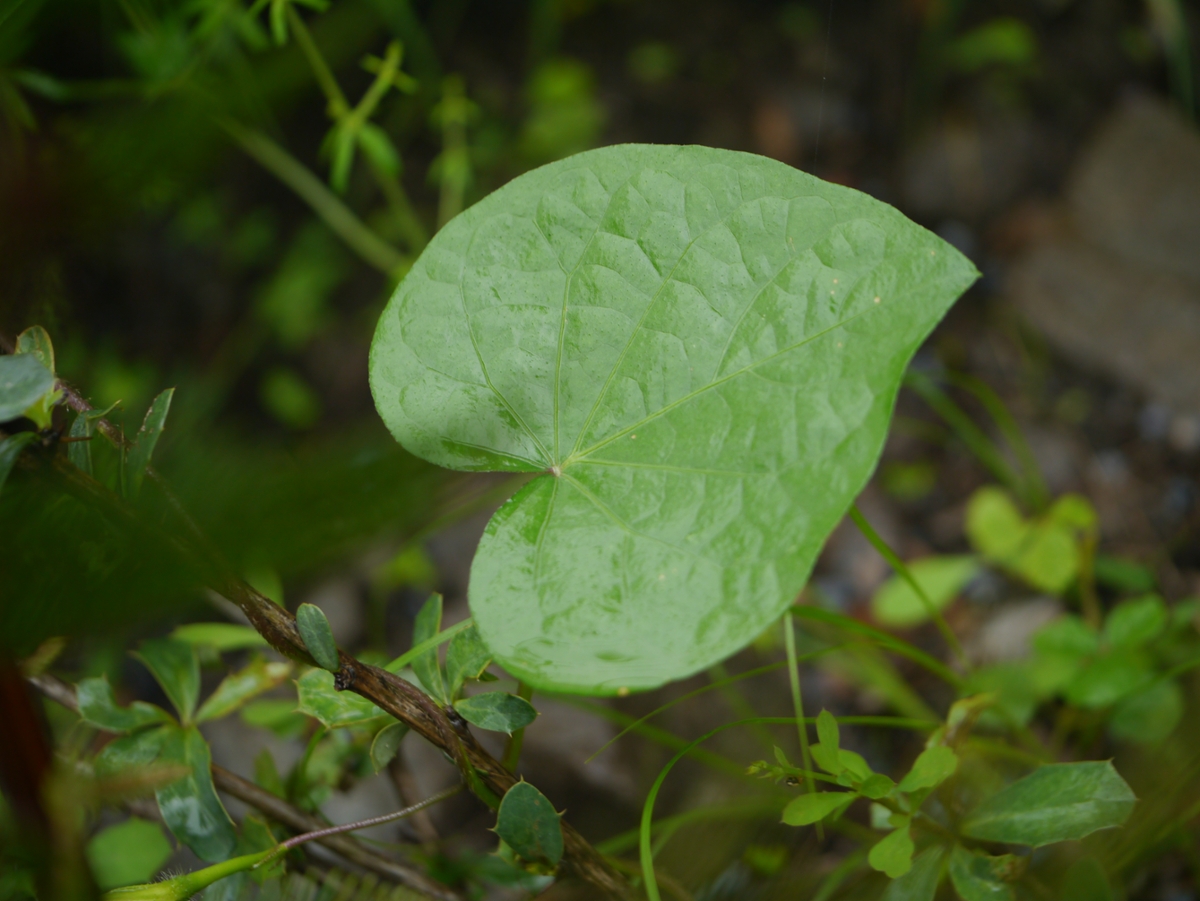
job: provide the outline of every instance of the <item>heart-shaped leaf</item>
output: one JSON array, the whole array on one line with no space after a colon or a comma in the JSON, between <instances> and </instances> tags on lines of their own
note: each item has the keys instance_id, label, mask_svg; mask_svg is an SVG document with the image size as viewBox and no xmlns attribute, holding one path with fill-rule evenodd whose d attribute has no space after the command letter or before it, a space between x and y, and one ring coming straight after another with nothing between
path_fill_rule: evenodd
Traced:
<instances>
[{"instance_id":1,"label":"heart-shaped leaf","mask_svg":"<svg viewBox=\"0 0 1200 901\"><path fill-rule=\"evenodd\" d=\"M650 688L705 668L744 646L782 613L804 584L821 545L865 483L878 458L902 374L913 352L977 272L959 252L883 203L759 156L699 147L623 145L587 152L524 174L447 224L413 265L380 320L371 353L371 384L379 412L398 440L413 453L451 469L541 472L493 516L474 559L470 587L471 610L484 640L505 669L537 687L591 693Z\"/></svg>"}]
</instances>

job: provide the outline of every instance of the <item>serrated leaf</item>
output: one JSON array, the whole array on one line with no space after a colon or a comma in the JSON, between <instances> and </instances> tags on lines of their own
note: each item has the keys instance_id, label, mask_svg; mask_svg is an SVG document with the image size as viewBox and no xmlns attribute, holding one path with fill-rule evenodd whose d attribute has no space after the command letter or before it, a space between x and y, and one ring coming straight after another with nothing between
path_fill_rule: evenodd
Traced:
<instances>
[{"instance_id":1,"label":"serrated leaf","mask_svg":"<svg viewBox=\"0 0 1200 901\"><path fill-rule=\"evenodd\" d=\"M962 901L1012 901L1015 896L1011 887L997 876L995 864L990 856L968 850L957 844L951 854L948 870L953 886Z\"/></svg>"},{"instance_id":2,"label":"serrated leaf","mask_svg":"<svg viewBox=\"0 0 1200 901\"><path fill-rule=\"evenodd\" d=\"M35 357L53 376L56 372L55 357L52 342L49 335L42 326L33 326L26 329L19 334L16 341L16 354L29 354Z\"/></svg>"},{"instance_id":3,"label":"serrated leaf","mask_svg":"<svg viewBox=\"0 0 1200 901\"><path fill-rule=\"evenodd\" d=\"M934 556L908 562L907 566L914 580L921 586L934 610L941 611L952 602L979 570L979 564L973 556ZM928 620L931 614L924 601L902 577L895 575L887 580L871 599L871 609L875 619L881 624L895 628L907 628Z\"/></svg>"},{"instance_id":4,"label":"serrated leaf","mask_svg":"<svg viewBox=\"0 0 1200 901\"><path fill-rule=\"evenodd\" d=\"M1113 647L1133 648L1143 645L1153 640L1167 627L1168 611L1162 599L1155 595L1149 595L1144 597L1120 603L1109 612L1104 624L1103 637Z\"/></svg>"},{"instance_id":5,"label":"serrated leaf","mask_svg":"<svg viewBox=\"0 0 1200 901\"><path fill-rule=\"evenodd\" d=\"M1038 847L1056 842L1079 839L1097 830L1122 825L1129 816L1136 801L1134 794L1110 763L1097 761L1045 765L989 797L966 817L962 825L963 833L977 839Z\"/></svg>"},{"instance_id":6,"label":"serrated leaf","mask_svg":"<svg viewBox=\"0 0 1200 901\"><path fill-rule=\"evenodd\" d=\"M313 668L307 671L297 681L299 711L318 720L329 729L361 725L390 715L368 700L350 691L337 691L334 685L334 676L326 670Z\"/></svg>"},{"instance_id":7,"label":"serrated leaf","mask_svg":"<svg viewBox=\"0 0 1200 901\"><path fill-rule=\"evenodd\" d=\"M111 687L104 676L81 680L75 688L81 718L103 730L120 734L133 732L151 725L170 722L171 718L166 712L157 706L140 701L135 701L127 707L122 707L117 704Z\"/></svg>"},{"instance_id":8,"label":"serrated leaf","mask_svg":"<svg viewBox=\"0 0 1200 901\"><path fill-rule=\"evenodd\" d=\"M54 389L54 374L42 364L36 356L30 354L0 355L0 423L20 417L44 396Z\"/></svg>"},{"instance_id":9,"label":"serrated leaf","mask_svg":"<svg viewBox=\"0 0 1200 901\"><path fill-rule=\"evenodd\" d=\"M195 717L196 723L219 718L232 713L254 697L275 687L283 682L291 672L291 664L284 662L268 662L258 656L241 670L226 676L200 708Z\"/></svg>"},{"instance_id":10,"label":"serrated leaf","mask_svg":"<svg viewBox=\"0 0 1200 901\"><path fill-rule=\"evenodd\" d=\"M436 699L443 704L448 702L446 687L436 648L412 658L410 662L411 667L424 688ZM414 647L436 636L441 630L443 599L441 595L436 593L431 595L422 607L414 621L412 646Z\"/></svg>"},{"instance_id":11,"label":"serrated leaf","mask_svg":"<svg viewBox=\"0 0 1200 901\"><path fill-rule=\"evenodd\" d=\"M103 829L88 841L85 853L97 885L102 891L125 885L150 882L172 855L172 848L158 825L132 816L123 822Z\"/></svg>"},{"instance_id":12,"label":"serrated leaf","mask_svg":"<svg viewBox=\"0 0 1200 901\"><path fill-rule=\"evenodd\" d=\"M909 822L905 822L874 845L868 854L868 862L871 867L893 879L899 878L911 870L914 846L910 833Z\"/></svg>"},{"instance_id":13,"label":"serrated leaf","mask_svg":"<svg viewBox=\"0 0 1200 901\"><path fill-rule=\"evenodd\" d=\"M486 730L502 732L509 734L530 724L536 719L537 711L527 700L511 694L502 692L488 692L454 702L454 709L467 721Z\"/></svg>"},{"instance_id":14,"label":"serrated leaf","mask_svg":"<svg viewBox=\"0 0 1200 901\"><path fill-rule=\"evenodd\" d=\"M192 645L209 647L219 652L227 652L268 646L267 640L251 627L228 623L192 623L177 627L171 633L169 637Z\"/></svg>"},{"instance_id":15,"label":"serrated leaf","mask_svg":"<svg viewBox=\"0 0 1200 901\"><path fill-rule=\"evenodd\" d=\"M455 636L451 641L447 652L446 665L447 676L450 686L450 697L457 697L465 681L469 679L477 679L491 662L491 653L481 639L476 628L472 626Z\"/></svg>"},{"instance_id":16,"label":"serrated leaf","mask_svg":"<svg viewBox=\"0 0 1200 901\"><path fill-rule=\"evenodd\" d=\"M504 794L497 815L496 834L521 857L528 861L544 862L556 867L563 853L563 841L560 817L548 800L531 783L519 782Z\"/></svg>"},{"instance_id":17,"label":"serrated leaf","mask_svg":"<svg viewBox=\"0 0 1200 901\"><path fill-rule=\"evenodd\" d=\"M328 619L320 608L312 604L304 603L299 606L296 613L296 622L305 646L319 666L332 673L336 673L340 668L340 662L338 651Z\"/></svg>"},{"instance_id":18,"label":"serrated leaf","mask_svg":"<svg viewBox=\"0 0 1200 901\"><path fill-rule=\"evenodd\" d=\"M957 768L958 762L957 756L951 748L944 746L935 746L925 750L918 756L909 772L899 783L899 790L908 792L936 787L953 775Z\"/></svg>"},{"instance_id":19,"label":"serrated leaf","mask_svg":"<svg viewBox=\"0 0 1200 901\"><path fill-rule=\"evenodd\" d=\"M124 480L126 495L133 498L138 496L149 463L163 431L175 388L168 388L154 398L146 414L132 446L127 452L124 464Z\"/></svg>"},{"instance_id":20,"label":"serrated leaf","mask_svg":"<svg viewBox=\"0 0 1200 901\"><path fill-rule=\"evenodd\" d=\"M171 639L152 639L142 643L134 655L146 665L176 709L180 720L186 724L190 722L195 711L200 687L200 676L199 663L194 650L190 645Z\"/></svg>"},{"instance_id":21,"label":"serrated leaf","mask_svg":"<svg viewBox=\"0 0 1200 901\"><path fill-rule=\"evenodd\" d=\"M820 792L800 795L788 803L783 811L781 819L786 825L797 826L811 825L842 810L855 800L857 796L854 792Z\"/></svg>"},{"instance_id":22,"label":"serrated leaf","mask_svg":"<svg viewBox=\"0 0 1200 901\"><path fill-rule=\"evenodd\" d=\"M20 453L27 447L37 441L37 435L33 432L21 432L10 436L0 441L0 493Z\"/></svg>"},{"instance_id":23,"label":"serrated leaf","mask_svg":"<svg viewBox=\"0 0 1200 901\"><path fill-rule=\"evenodd\" d=\"M211 756L207 742L195 727L181 728L174 726L165 726L160 762L185 766L191 770L189 775L157 790L156 797L165 823L178 840L185 844L201 859L210 862L225 861L232 853L236 843L236 834L232 823L214 789L211 776Z\"/></svg>"},{"instance_id":24,"label":"serrated leaf","mask_svg":"<svg viewBox=\"0 0 1200 901\"><path fill-rule=\"evenodd\" d=\"M881 897L881 901L933 901L941 877L942 861L945 855L945 850L941 845L928 848L913 859L912 866L908 872L890 882Z\"/></svg>"},{"instance_id":25,"label":"serrated leaf","mask_svg":"<svg viewBox=\"0 0 1200 901\"><path fill-rule=\"evenodd\" d=\"M744 646L779 616L807 579L814 557L875 466L904 368L914 350L977 273L961 254L882 203L759 156L699 147L624 145L584 153L523 175L446 224L406 276L380 321L371 351L371 383L378 410L397 439L416 455L452 469L541 472L500 509L489 525L472 564L469 601L481 635L506 670L536 687L594 693L650 688L701 670Z\"/></svg>"},{"instance_id":26,"label":"serrated leaf","mask_svg":"<svg viewBox=\"0 0 1200 901\"><path fill-rule=\"evenodd\" d=\"M370 750L370 755L373 767L376 773L385 768L395 756L399 749L401 741L408 734L409 726L399 722L395 722L386 726L375 735Z\"/></svg>"}]
</instances>

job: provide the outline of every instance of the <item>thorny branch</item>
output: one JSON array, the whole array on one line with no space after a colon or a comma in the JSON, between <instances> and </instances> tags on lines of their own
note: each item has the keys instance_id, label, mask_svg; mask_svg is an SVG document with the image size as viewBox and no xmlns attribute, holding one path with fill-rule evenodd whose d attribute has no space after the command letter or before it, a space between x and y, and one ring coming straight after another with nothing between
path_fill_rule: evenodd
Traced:
<instances>
[{"instance_id":1,"label":"thorny branch","mask_svg":"<svg viewBox=\"0 0 1200 901\"><path fill-rule=\"evenodd\" d=\"M41 465L34 454L24 454L19 462L22 468L50 474L65 490L158 546L166 542L174 553L202 568L202 576L210 587L237 605L273 648L288 658L313 666L292 614L273 603L237 575L194 523L158 474L149 468L146 477L157 485L188 532L187 537L164 535L161 530L150 530L123 499L56 454ZM342 667L334 682L338 690L349 690L373 702L447 754L456 763L473 792L492 807L517 782L515 776L478 743L465 722L440 707L420 689L400 677L339 651ZM613 898L624 899L633 897L629 883L565 820L561 822L564 842L563 874L584 880ZM93 409L69 384L59 382L67 406L80 413ZM102 418L97 423L98 430L115 443L124 444L123 434Z\"/></svg>"}]
</instances>

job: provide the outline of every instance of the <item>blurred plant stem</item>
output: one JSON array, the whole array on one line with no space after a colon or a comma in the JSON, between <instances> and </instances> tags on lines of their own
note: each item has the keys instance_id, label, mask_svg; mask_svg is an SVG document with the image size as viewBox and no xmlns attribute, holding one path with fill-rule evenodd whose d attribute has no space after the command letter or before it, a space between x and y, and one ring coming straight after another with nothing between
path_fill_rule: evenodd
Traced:
<instances>
[{"instance_id":1,"label":"blurred plant stem","mask_svg":"<svg viewBox=\"0 0 1200 901\"><path fill-rule=\"evenodd\" d=\"M393 279L397 279L406 272L410 264L409 260L365 225L359 217L303 165L263 133L227 119L220 119L220 125L246 152L299 195L346 244L365 261Z\"/></svg>"}]
</instances>

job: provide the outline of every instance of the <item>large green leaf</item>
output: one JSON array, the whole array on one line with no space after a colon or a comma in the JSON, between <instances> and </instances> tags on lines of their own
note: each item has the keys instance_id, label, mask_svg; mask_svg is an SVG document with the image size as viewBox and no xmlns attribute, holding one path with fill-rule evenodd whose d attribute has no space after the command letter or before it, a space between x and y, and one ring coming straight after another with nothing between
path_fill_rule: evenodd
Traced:
<instances>
[{"instance_id":1,"label":"large green leaf","mask_svg":"<svg viewBox=\"0 0 1200 901\"><path fill-rule=\"evenodd\" d=\"M780 615L805 582L816 554L876 464L902 373L914 351L977 272L957 251L883 203L762 157L699 147L622 145L581 154L522 175L446 225L416 261L381 318L371 350L371 383L378 410L397 439L413 453L450 469L541 472L493 516L473 562L469 601L481 635L504 668L537 687L599 693L653 687L704 668L742 647Z\"/></svg>"},{"instance_id":2,"label":"large green leaf","mask_svg":"<svg viewBox=\"0 0 1200 901\"><path fill-rule=\"evenodd\" d=\"M227 859L235 849L236 838L233 824L216 793L211 779L211 754L207 743L196 727L163 726L162 730L164 738L159 758L160 763L180 765L189 769L189 774L157 790L156 796L163 819L173 834L203 860L213 863Z\"/></svg>"},{"instance_id":3,"label":"large green leaf","mask_svg":"<svg viewBox=\"0 0 1200 901\"><path fill-rule=\"evenodd\" d=\"M1136 800L1132 791L1109 762L1094 761L1045 765L989 797L965 818L962 827L964 834L978 839L1037 847L1055 842L1079 839L1097 830L1122 825L1131 813Z\"/></svg>"}]
</instances>

